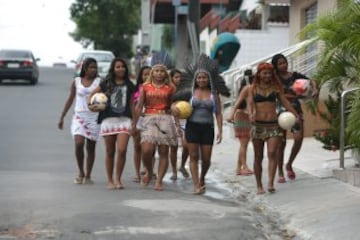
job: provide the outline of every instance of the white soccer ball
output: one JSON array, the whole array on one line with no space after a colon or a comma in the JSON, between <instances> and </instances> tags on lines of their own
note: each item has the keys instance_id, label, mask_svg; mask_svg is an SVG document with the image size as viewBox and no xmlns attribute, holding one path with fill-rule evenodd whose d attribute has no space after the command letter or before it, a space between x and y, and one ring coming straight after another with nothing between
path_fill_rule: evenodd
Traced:
<instances>
[{"instance_id":1,"label":"white soccer ball","mask_svg":"<svg viewBox=\"0 0 360 240\"><path fill-rule=\"evenodd\" d=\"M103 93L96 93L91 97L90 102L91 105L96 105L99 111L101 111L105 110L108 99L108 97Z\"/></svg>"},{"instance_id":2,"label":"white soccer ball","mask_svg":"<svg viewBox=\"0 0 360 240\"><path fill-rule=\"evenodd\" d=\"M289 130L295 125L296 121L296 116L292 113L288 111L285 111L280 114L278 118L278 123L281 128L285 130Z\"/></svg>"}]
</instances>

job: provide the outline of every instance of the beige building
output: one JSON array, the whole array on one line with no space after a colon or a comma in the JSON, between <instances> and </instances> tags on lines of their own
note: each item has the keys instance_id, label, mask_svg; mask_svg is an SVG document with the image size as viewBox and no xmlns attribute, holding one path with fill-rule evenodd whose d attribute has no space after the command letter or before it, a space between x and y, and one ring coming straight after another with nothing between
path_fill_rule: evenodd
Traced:
<instances>
[{"instance_id":1,"label":"beige building","mask_svg":"<svg viewBox=\"0 0 360 240\"><path fill-rule=\"evenodd\" d=\"M276 1L278 0L269 0L265 2L289 2L290 6L289 21L290 26L289 30L290 44L294 44L300 41L298 33L309 23L313 22L319 16L331 10L336 9L338 0L290 0L286 1L282 0Z\"/></svg>"},{"instance_id":2,"label":"beige building","mask_svg":"<svg viewBox=\"0 0 360 240\"><path fill-rule=\"evenodd\" d=\"M291 45L297 43L301 41L299 33L307 24L313 22L320 16L324 14L337 8L338 0L290 0L289 26L289 41ZM319 117L314 115L307 111L305 106L303 106L304 111L305 125L304 132L305 136L311 136L315 133L313 132L323 129L327 127L327 124L323 121ZM320 108L325 109L324 105L320 103Z\"/></svg>"}]
</instances>

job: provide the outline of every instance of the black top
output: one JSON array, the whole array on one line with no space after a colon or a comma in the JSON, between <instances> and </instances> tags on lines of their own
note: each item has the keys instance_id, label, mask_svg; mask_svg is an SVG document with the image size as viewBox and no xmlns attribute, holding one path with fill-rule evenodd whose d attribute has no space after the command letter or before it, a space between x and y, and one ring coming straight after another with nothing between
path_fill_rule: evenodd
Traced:
<instances>
[{"instance_id":1,"label":"black top","mask_svg":"<svg viewBox=\"0 0 360 240\"><path fill-rule=\"evenodd\" d=\"M284 93L290 93L295 94L292 89L292 86L296 79L309 79L308 77L302 74L297 72L293 72L293 73L289 78L285 79L280 77L282 83L284 88ZM296 99L290 101L290 102L295 109L299 114L301 114L303 113L300 102L298 98L294 98Z\"/></svg>"},{"instance_id":2,"label":"black top","mask_svg":"<svg viewBox=\"0 0 360 240\"><path fill-rule=\"evenodd\" d=\"M274 91L269 94L270 95L264 96L258 93L255 94L253 100L254 98L254 102L258 102L256 103L263 102L276 102L277 96L276 92Z\"/></svg>"},{"instance_id":3,"label":"black top","mask_svg":"<svg viewBox=\"0 0 360 240\"><path fill-rule=\"evenodd\" d=\"M107 93L108 99L107 105L105 110L99 113L98 122L101 123L103 119L111 117L119 117L123 116L127 117L132 118L132 112L131 114L130 104L132 100L132 97L135 91L135 85L131 81L127 81L121 85L114 85L110 93L108 93L108 86L107 81L102 81L100 84L101 92Z\"/></svg>"}]
</instances>

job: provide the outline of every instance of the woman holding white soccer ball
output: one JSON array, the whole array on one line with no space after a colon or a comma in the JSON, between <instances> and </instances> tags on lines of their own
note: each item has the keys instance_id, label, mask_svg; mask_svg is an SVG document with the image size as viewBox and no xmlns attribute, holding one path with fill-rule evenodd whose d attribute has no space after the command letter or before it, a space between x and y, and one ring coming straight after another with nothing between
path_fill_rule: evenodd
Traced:
<instances>
[{"instance_id":1,"label":"woman holding white soccer ball","mask_svg":"<svg viewBox=\"0 0 360 240\"><path fill-rule=\"evenodd\" d=\"M290 72L288 69L288 62L285 56L281 54L275 54L272 59L272 63L278 76L281 81L284 90L285 96L287 99L296 110L299 116L300 116L300 120L290 129L284 130L284 136L280 147L277 155L279 175L278 182L282 183L286 182L284 175L283 169L284 157L284 152L286 144L286 130L290 130L293 134L294 143L292 148L291 153L286 164L287 177L292 180L296 178L296 175L293 169L292 165L302 145L303 140L304 136L304 127L303 112L301 108L300 99L304 99L315 98L318 94L318 90L316 84L306 76L300 73L296 72ZM278 109L281 109L281 105L278 105Z\"/></svg>"},{"instance_id":2,"label":"woman holding white soccer ball","mask_svg":"<svg viewBox=\"0 0 360 240\"><path fill-rule=\"evenodd\" d=\"M90 95L88 98L89 108L94 111L100 111L98 121L101 125L100 134L104 139L106 151L105 164L106 172L108 180L107 188L111 190L116 189L123 189L124 187L121 179L125 163L128 143L132 130L131 126L134 109L132 97L135 91L135 85L130 81L128 67L124 59L119 58L115 58L112 62L108 73L106 77L94 91ZM115 178L113 176L115 171Z\"/></svg>"},{"instance_id":3,"label":"woman holding white soccer ball","mask_svg":"<svg viewBox=\"0 0 360 240\"><path fill-rule=\"evenodd\" d=\"M284 132L280 127L283 123L282 121L278 122L278 118L276 110L276 102L279 101L297 118L299 117L296 111L285 97L281 83L275 74L273 66L269 63L260 63L257 68L257 71L252 83L248 90L247 104L250 120L252 124L251 135L254 151L255 158L254 161L254 169L257 185L257 194L264 194L265 192L262 183L262 163L264 155L264 145L267 144L268 170L269 179L267 188L269 193L275 193L274 181L277 165L276 156L277 150L281 143ZM285 117L285 124L287 121Z\"/></svg>"}]
</instances>

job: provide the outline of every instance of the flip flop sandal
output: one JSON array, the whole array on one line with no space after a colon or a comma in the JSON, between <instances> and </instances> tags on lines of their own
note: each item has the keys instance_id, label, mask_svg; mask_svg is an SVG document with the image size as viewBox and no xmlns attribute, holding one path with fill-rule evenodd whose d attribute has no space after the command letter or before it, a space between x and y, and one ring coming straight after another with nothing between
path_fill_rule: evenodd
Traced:
<instances>
[{"instance_id":1,"label":"flip flop sandal","mask_svg":"<svg viewBox=\"0 0 360 240\"><path fill-rule=\"evenodd\" d=\"M81 177L79 176L75 178L74 181L75 184L82 184L84 179L84 177Z\"/></svg>"},{"instance_id":2,"label":"flip flop sandal","mask_svg":"<svg viewBox=\"0 0 360 240\"><path fill-rule=\"evenodd\" d=\"M289 179L294 180L296 177L296 175L294 171L292 170L287 170L287 175Z\"/></svg>"}]
</instances>

